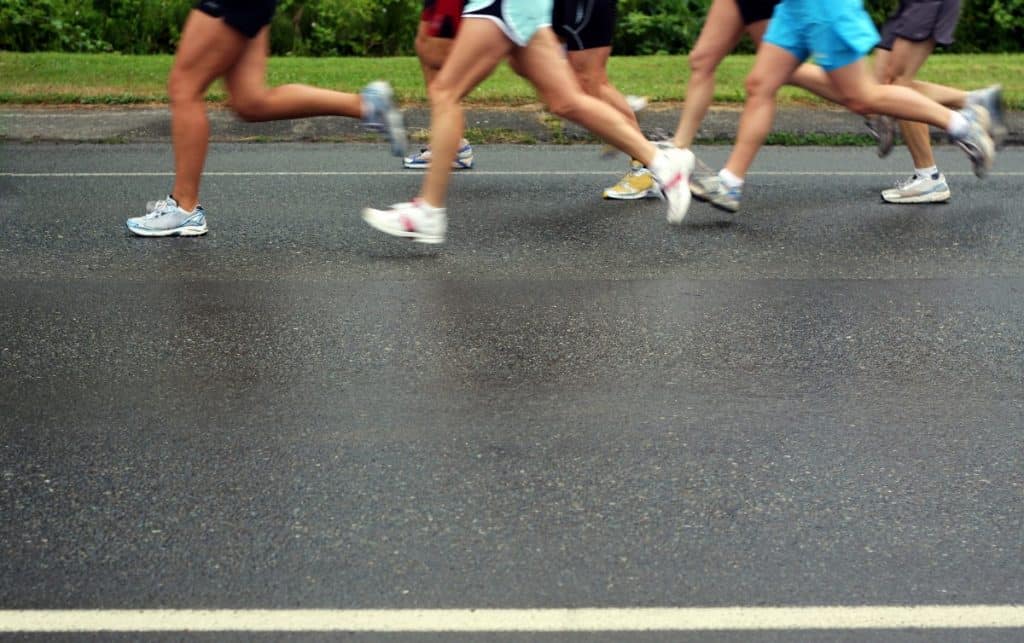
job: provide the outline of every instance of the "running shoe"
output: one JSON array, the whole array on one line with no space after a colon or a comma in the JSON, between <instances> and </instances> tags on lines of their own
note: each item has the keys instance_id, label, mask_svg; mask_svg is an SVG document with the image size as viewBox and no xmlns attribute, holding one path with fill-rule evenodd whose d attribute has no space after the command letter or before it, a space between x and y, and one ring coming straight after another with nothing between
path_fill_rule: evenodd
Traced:
<instances>
[{"instance_id":1,"label":"running shoe","mask_svg":"<svg viewBox=\"0 0 1024 643\"><path fill-rule=\"evenodd\" d=\"M974 172L978 178L984 178L993 165L995 154L995 146L988 132L991 126L991 121L987 109L979 105L970 104L959 112L968 120L969 126L966 134L960 138L953 138L953 142L966 152L974 167Z\"/></svg>"},{"instance_id":2,"label":"running shoe","mask_svg":"<svg viewBox=\"0 0 1024 643\"><path fill-rule=\"evenodd\" d=\"M1001 148L1008 134L1008 129L1005 123L1004 116L1002 86L997 84L986 88L969 92L967 99L967 105L976 105L986 108L991 120L989 133L997 149Z\"/></svg>"},{"instance_id":3,"label":"running shoe","mask_svg":"<svg viewBox=\"0 0 1024 643\"><path fill-rule=\"evenodd\" d=\"M657 169L651 168L663 196L668 202L667 219L669 223L677 224L683 221L689 209L691 198L689 187L689 178L693 171L695 163L695 157L691 151L675 148L668 150L660 150L655 162Z\"/></svg>"},{"instance_id":4,"label":"running shoe","mask_svg":"<svg viewBox=\"0 0 1024 643\"><path fill-rule=\"evenodd\" d=\"M639 162L634 160L630 164L630 169L624 177L615 185L604 190L602 198L618 200L637 200L647 198L661 198L661 192L651 172Z\"/></svg>"},{"instance_id":5,"label":"running shoe","mask_svg":"<svg viewBox=\"0 0 1024 643\"><path fill-rule=\"evenodd\" d=\"M394 156L401 157L406 156L408 144L403 115L393 104L393 91L389 83L385 81L374 81L367 85L361 92L364 104L367 108L363 118L363 123L366 128L372 131L385 133L391 145L391 151Z\"/></svg>"},{"instance_id":6,"label":"running shoe","mask_svg":"<svg viewBox=\"0 0 1024 643\"><path fill-rule=\"evenodd\" d=\"M742 187L728 188L715 173L711 175L704 177L699 181L701 190L703 194L702 200L706 201L716 208L733 213L738 212L742 194Z\"/></svg>"},{"instance_id":7,"label":"running shoe","mask_svg":"<svg viewBox=\"0 0 1024 643\"><path fill-rule=\"evenodd\" d=\"M882 191L881 195L883 200L889 203L900 204L941 203L949 201L951 194L945 178L941 173L936 173L929 177L921 177L915 173L909 179L897 183L895 188Z\"/></svg>"},{"instance_id":8,"label":"running shoe","mask_svg":"<svg viewBox=\"0 0 1024 643\"><path fill-rule=\"evenodd\" d=\"M363 209L362 216L367 224L380 231L390 235L411 239L421 243L438 244L444 242L446 231L446 209L427 206L419 198L411 202L395 204L383 210L369 208Z\"/></svg>"},{"instance_id":9,"label":"running shoe","mask_svg":"<svg viewBox=\"0 0 1024 643\"><path fill-rule=\"evenodd\" d=\"M205 211L200 204L191 212L184 211L172 197L170 195L165 199L150 203L146 215L127 219L126 224L129 230L135 235L147 237L184 236L198 236L206 234L208 230L205 217Z\"/></svg>"},{"instance_id":10,"label":"running shoe","mask_svg":"<svg viewBox=\"0 0 1024 643\"><path fill-rule=\"evenodd\" d=\"M403 167L410 169L429 169L432 153L429 147L424 147L418 153L404 157ZM472 169L474 165L474 158L472 146L468 143L458 150L455 160L453 161L452 168L456 170L467 169Z\"/></svg>"},{"instance_id":11,"label":"running shoe","mask_svg":"<svg viewBox=\"0 0 1024 643\"><path fill-rule=\"evenodd\" d=\"M717 180L717 176L712 168L698 158L695 158L695 168L693 174L691 175L689 183L692 196L702 201L707 201L708 199L704 184L706 180L711 179Z\"/></svg>"},{"instance_id":12,"label":"running shoe","mask_svg":"<svg viewBox=\"0 0 1024 643\"><path fill-rule=\"evenodd\" d=\"M890 154L894 146L896 130L896 121L893 117L885 115L872 115L865 118L865 124L870 132L877 142L877 153L880 158L885 158Z\"/></svg>"}]
</instances>

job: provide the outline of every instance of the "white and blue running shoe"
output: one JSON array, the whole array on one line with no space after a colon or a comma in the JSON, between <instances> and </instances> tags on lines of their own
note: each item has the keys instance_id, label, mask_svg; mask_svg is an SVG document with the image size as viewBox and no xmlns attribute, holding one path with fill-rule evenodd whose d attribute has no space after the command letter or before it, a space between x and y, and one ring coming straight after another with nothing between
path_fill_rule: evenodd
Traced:
<instances>
[{"instance_id":1,"label":"white and blue running shoe","mask_svg":"<svg viewBox=\"0 0 1024 643\"><path fill-rule=\"evenodd\" d=\"M148 205L149 213L140 217L130 218L125 222L128 228L134 235L149 237L184 236L198 236L208 233L204 210L200 204L191 212L184 211L171 196L166 199L154 202Z\"/></svg>"},{"instance_id":2,"label":"white and blue running shoe","mask_svg":"<svg viewBox=\"0 0 1024 643\"><path fill-rule=\"evenodd\" d=\"M889 203L899 204L942 203L949 201L952 196L945 177L940 173L936 173L930 176L921 176L915 173L907 180L898 182L895 188L884 190L881 194L883 200Z\"/></svg>"},{"instance_id":3,"label":"white and blue running shoe","mask_svg":"<svg viewBox=\"0 0 1024 643\"><path fill-rule=\"evenodd\" d=\"M701 200L709 203L716 208L733 213L738 212L742 195L742 187L727 187L717 174L712 174L698 180L699 192L693 193Z\"/></svg>"},{"instance_id":4,"label":"white and blue running shoe","mask_svg":"<svg viewBox=\"0 0 1024 643\"><path fill-rule=\"evenodd\" d=\"M424 147L418 153L404 157L403 167L409 169L426 169L430 167L432 153L429 147ZM453 161L452 168L456 170L472 169L474 164L473 148L467 141L463 146L458 149L456 157Z\"/></svg>"},{"instance_id":5,"label":"white and blue running shoe","mask_svg":"<svg viewBox=\"0 0 1024 643\"><path fill-rule=\"evenodd\" d=\"M364 126L371 131L381 132L385 133L391 145L391 153L398 157L403 157L407 154L408 141L402 113L393 104L393 91L389 83L385 81L374 81L364 87L361 93L366 109L363 119Z\"/></svg>"}]
</instances>

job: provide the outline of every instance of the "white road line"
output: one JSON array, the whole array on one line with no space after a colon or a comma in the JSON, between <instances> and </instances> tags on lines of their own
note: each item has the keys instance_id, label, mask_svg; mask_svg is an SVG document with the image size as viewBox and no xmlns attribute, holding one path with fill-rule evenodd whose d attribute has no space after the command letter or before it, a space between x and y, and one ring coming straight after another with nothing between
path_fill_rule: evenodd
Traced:
<instances>
[{"instance_id":1,"label":"white road line","mask_svg":"<svg viewBox=\"0 0 1024 643\"><path fill-rule=\"evenodd\" d=\"M203 172L205 177L322 177L345 176L363 177L386 176L422 176L422 172L410 171L229 171L218 172ZM172 172L62 172L32 173L0 172L0 177L17 178L95 178L112 177L116 178L139 177L174 177ZM454 173L459 176L607 176L620 175L622 170L582 171L495 171L473 170ZM898 171L761 171L748 173L752 176L892 176L900 173ZM988 176L1009 177L1024 177L1024 172L1006 171L1008 172L990 172ZM945 172L945 176L973 176L972 172Z\"/></svg>"},{"instance_id":2,"label":"white road line","mask_svg":"<svg viewBox=\"0 0 1024 643\"><path fill-rule=\"evenodd\" d=\"M1024 605L930 605L918 606L729 607L725 608L523 609L346 610L0 610L0 632L302 632L598 632L653 631L763 631L818 630L1024 628Z\"/></svg>"}]
</instances>

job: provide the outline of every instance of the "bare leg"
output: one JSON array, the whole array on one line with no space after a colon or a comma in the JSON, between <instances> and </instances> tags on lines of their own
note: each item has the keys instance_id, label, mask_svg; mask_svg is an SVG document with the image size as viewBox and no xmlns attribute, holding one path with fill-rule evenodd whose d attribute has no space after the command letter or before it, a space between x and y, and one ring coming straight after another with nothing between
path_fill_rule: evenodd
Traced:
<instances>
[{"instance_id":1,"label":"bare leg","mask_svg":"<svg viewBox=\"0 0 1024 643\"><path fill-rule=\"evenodd\" d=\"M715 72L722 59L735 48L744 32L744 25L735 0L714 0L709 10L706 20L695 45L689 56L691 72L687 87L684 107L673 140L674 146L682 148L690 147L713 99L715 83Z\"/></svg>"},{"instance_id":2,"label":"bare leg","mask_svg":"<svg viewBox=\"0 0 1024 643\"><path fill-rule=\"evenodd\" d=\"M168 81L172 126L172 137L175 160L175 180L172 194L182 209L192 211L198 203L200 182L208 147L209 127L204 98L207 87L233 65L248 44L248 40L241 34L217 19L193 9L186 22Z\"/></svg>"},{"instance_id":3,"label":"bare leg","mask_svg":"<svg viewBox=\"0 0 1024 643\"><path fill-rule=\"evenodd\" d=\"M907 87L892 85L880 85L869 72L863 58L853 63L829 72L829 77L844 98L843 103L847 108L861 114L881 114L893 116L901 119L919 121L947 130L955 114L948 109Z\"/></svg>"},{"instance_id":4,"label":"bare leg","mask_svg":"<svg viewBox=\"0 0 1024 643\"><path fill-rule=\"evenodd\" d=\"M576 81L568 64L560 55L558 42L551 28L541 28L526 47L514 50L511 55L553 113L583 126L617 148L650 167L657 152L656 147L644 138L633 121L629 120L608 104L585 93Z\"/></svg>"},{"instance_id":5,"label":"bare leg","mask_svg":"<svg viewBox=\"0 0 1024 643\"><path fill-rule=\"evenodd\" d=\"M935 47L935 40L917 42L896 38L891 55L887 57L888 70L886 74L892 83L906 87L912 87L914 78ZM899 120L902 135L913 161L915 168L925 168L935 166L935 161L931 145L928 125L919 122Z\"/></svg>"},{"instance_id":6,"label":"bare leg","mask_svg":"<svg viewBox=\"0 0 1024 643\"><path fill-rule=\"evenodd\" d=\"M415 47L426 85L429 86L443 65L451 50L453 39L433 37L429 35L429 26L427 22L420 21L415 42Z\"/></svg>"},{"instance_id":7,"label":"bare leg","mask_svg":"<svg viewBox=\"0 0 1024 643\"><path fill-rule=\"evenodd\" d=\"M762 43L757 54L754 67L747 79L747 98L740 121L736 143L725 167L738 178L744 178L758 152L771 130L776 109L776 97L778 90L788 79L801 62L786 50L769 43Z\"/></svg>"},{"instance_id":8,"label":"bare leg","mask_svg":"<svg viewBox=\"0 0 1024 643\"><path fill-rule=\"evenodd\" d=\"M568 52L568 60L583 90L589 95L602 100L616 109L640 129L635 113L631 109L625 98L610 81L607 74L607 65L611 52L611 46Z\"/></svg>"},{"instance_id":9,"label":"bare leg","mask_svg":"<svg viewBox=\"0 0 1024 643\"><path fill-rule=\"evenodd\" d=\"M265 28L251 40L239 59L226 74L225 79L231 106L238 115L248 121L266 121L314 116L333 115L360 118L363 114L362 98L357 94L339 92L300 84L290 84L268 89L266 82L266 69L269 47L269 29Z\"/></svg>"},{"instance_id":10,"label":"bare leg","mask_svg":"<svg viewBox=\"0 0 1024 643\"><path fill-rule=\"evenodd\" d=\"M432 160L421 188L420 196L429 206L440 207L444 205L452 166L464 128L464 114L460 103L461 99L485 79L514 47L497 25L487 19L469 18L463 20L447 60L428 88L431 102L431 140Z\"/></svg>"},{"instance_id":11,"label":"bare leg","mask_svg":"<svg viewBox=\"0 0 1024 643\"><path fill-rule=\"evenodd\" d=\"M920 80L914 80L912 86L915 90L936 102L952 109L961 109L965 107L967 103L968 92L961 90Z\"/></svg>"}]
</instances>

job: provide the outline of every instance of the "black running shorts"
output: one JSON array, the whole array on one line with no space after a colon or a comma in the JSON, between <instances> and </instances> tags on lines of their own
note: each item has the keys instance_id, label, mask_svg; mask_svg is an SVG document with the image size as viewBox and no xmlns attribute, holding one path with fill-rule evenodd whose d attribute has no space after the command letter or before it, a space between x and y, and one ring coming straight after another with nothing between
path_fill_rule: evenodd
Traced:
<instances>
[{"instance_id":1,"label":"black running shorts","mask_svg":"<svg viewBox=\"0 0 1024 643\"><path fill-rule=\"evenodd\" d=\"M266 26L270 24L276 9L277 0L201 0L196 4L196 9L213 17L222 19L225 23L249 38L253 38Z\"/></svg>"},{"instance_id":2,"label":"black running shorts","mask_svg":"<svg viewBox=\"0 0 1024 643\"><path fill-rule=\"evenodd\" d=\"M552 19L552 25L556 35L564 41L569 52L611 46L616 22L616 0L554 0L554 9Z\"/></svg>"},{"instance_id":3,"label":"black running shorts","mask_svg":"<svg viewBox=\"0 0 1024 643\"><path fill-rule=\"evenodd\" d=\"M749 25L771 18L775 7L781 0L736 0L744 25Z\"/></svg>"},{"instance_id":4,"label":"black running shorts","mask_svg":"<svg viewBox=\"0 0 1024 643\"><path fill-rule=\"evenodd\" d=\"M939 45L947 45L952 44L960 13L961 0L902 0L896 12L887 20L882 29L882 39L878 47L887 50L892 50L896 37L915 42L920 42L932 39Z\"/></svg>"}]
</instances>

